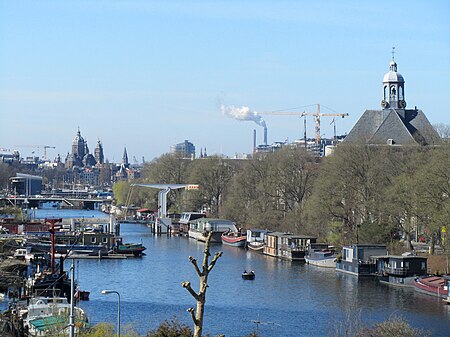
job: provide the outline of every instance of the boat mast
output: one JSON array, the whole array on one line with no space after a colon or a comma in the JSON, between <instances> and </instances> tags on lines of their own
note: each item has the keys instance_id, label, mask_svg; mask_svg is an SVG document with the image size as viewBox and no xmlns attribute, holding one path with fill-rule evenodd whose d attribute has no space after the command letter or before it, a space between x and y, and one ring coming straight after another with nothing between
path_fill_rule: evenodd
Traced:
<instances>
[{"instance_id":1,"label":"boat mast","mask_svg":"<svg viewBox=\"0 0 450 337\"><path fill-rule=\"evenodd\" d=\"M55 223L57 223L62 222L62 218L57 218L59 219L45 219L45 222L51 224L49 231L51 235L51 274L55 273L54 272L55 264Z\"/></svg>"}]
</instances>

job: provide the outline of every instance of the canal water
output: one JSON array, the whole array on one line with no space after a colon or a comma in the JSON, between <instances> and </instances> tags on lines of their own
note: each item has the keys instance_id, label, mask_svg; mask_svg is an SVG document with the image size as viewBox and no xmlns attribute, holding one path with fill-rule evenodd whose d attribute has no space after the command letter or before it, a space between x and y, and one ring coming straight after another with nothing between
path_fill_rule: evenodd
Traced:
<instances>
[{"instance_id":1,"label":"canal water","mask_svg":"<svg viewBox=\"0 0 450 337\"><path fill-rule=\"evenodd\" d=\"M245 336L255 330L256 326L252 321L262 322L258 327L261 336L330 336L342 322L362 320L367 325L385 320L392 316L402 316L413 326L430 330L433 336L450 336L450 306L433 297L416 293L413 289L392 287L378 283L372 280L362 279L302 263L283 261L239 248L218 245L214 245L211 252L222 251L223 255L216 264L209 277L204 325L204 332L214 336L224 333L226 337ZM195 300L180 284L184 281L190 281L194 289L198 289L197 275L187 257L192 256L201 263L204 245L184 237L153 236L146 226L138 224L121 224L121 230L125 242L142 242L147 249L145 257L122 260L78 260L76 275L81 288L91 292L89 301L81 303L93 324L105 321L117 324L117 294L102 295L101 291L106 289L119 291L121 298L121 323L123 328L127 325L134 328L144 335L151 329L155 329L162 321L176 317L180 322L193 326L186 308L195 307ZM245 270L255 270L256 277L254 281L242 280L241 273ZM101 212L89 211L86 216L98 216Z\"/></svg>"}]
</instances>

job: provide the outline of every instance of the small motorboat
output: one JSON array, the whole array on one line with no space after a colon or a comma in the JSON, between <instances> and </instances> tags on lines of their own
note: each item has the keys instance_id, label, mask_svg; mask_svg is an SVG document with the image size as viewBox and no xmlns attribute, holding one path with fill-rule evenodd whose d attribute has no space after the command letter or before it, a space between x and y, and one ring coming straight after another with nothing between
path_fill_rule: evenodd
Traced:
<instances>
[{"instance_id":1,"label":"small motorboat","mask_svg":"<svg viewBox=\"0 0 450 337\"><path fill-rule=\"evenodd\" d=\"M244 271L242 274L242 278L245 280L253 280L255 279L255 275L254 271L249 271L251 272Z\"/></svg>"},{"instance_id":2,"label":"small motorboat","mask_svg":"<svg viewBox=\"0 0 450 337\"><path fill-rule=\"evenodd\" d=\"M242 234L241 232L237 231L230 231L222 233L221 238L223 244L231 246L240 247L245 247L247 238L246 234Z\"/></svg>"}]
</instances>

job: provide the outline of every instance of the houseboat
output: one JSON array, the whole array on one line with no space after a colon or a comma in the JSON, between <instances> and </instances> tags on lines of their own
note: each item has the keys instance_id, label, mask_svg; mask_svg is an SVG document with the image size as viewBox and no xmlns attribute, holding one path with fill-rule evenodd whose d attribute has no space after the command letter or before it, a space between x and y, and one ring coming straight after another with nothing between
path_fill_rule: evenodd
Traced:
<instances>
[{"instance_id":1,"label":"houseboat","mask_svg":"<svg viewBox=\"0 0 450 337\"><path fill-rule=\"evenodd\" d=\"M266 233L266 243L263 249L263 254L283 259L294 260L299 260L304 261L306 254L310 245L311 244L316 242L316 238L308 236L295 235L291 233L276 232Z\"/></svg>"},{"instance_id":2,"label":"houseboat","mask_svg":"<svg viewBox=\"0 0 450 337\"><path fill-rule=\"evenodd\" d=\"M322 244L314 243L316 244L311 244L308 251L308 255L305 257L305 261L309 264L321 267L331 268L335 268L336 264L337 254L334 247L327 244Z\"/></svg>"},{"instance_id":3,"label":"houseboat","mask_svg":"<svg viewBox=\"0 0 450 337\"><path fill-rule=\"evenodd\" d=\"M179 221L180 226L179 228L180 234L187 234L190 228L191 224L196 222L196 220L207 217L204 213L196 212L185 212L183 213L182 213L180 218Z\"/></svg>"},{"instance_id":4,"label":"houseboat","mask_svg":"<svg viewBox=\"0 0 450 337\"><path fill-rule=\"evenodd\" d=\"M449 291L449 286L450 276L438 277L440 276L423 276L425 277L417 278L413 281L414 289L419 292L424 294L433 296L445 299L448 299Z\"/></svg>"},{"instance_id":5,"label":"houseboat","mask_svg":"<svg viewBox=\"0 0 450 337\"><path fill-rule=\"evenodd\" d=\"M411 256L401 256L387 256L373 257L376 264L376 272L379 278L379 281L387 284L403 286L413 286L413 280L419 276L427 275L427 257Z\"/></svg>"},{"instance_id":6,"label":"houseboat","mask_svg":"<svg viewBox=\"0 0 450 337\"><path fill-rule=\"evenodd\" d=\"M57 233L55 236L55 243L54 245L55 253L62 254L67 254L70 252L77 254L98 255L106 255L109 249L114 245L116 238L114 234L97 231L86 231L75 234L67 233ZM31 252L50 252L52 246L50 241L44 237L38 237L40 238L28 239L25 246L31 248Z\"/></svg>"},{"instance_id":7,"label":"houseboat","mask_svg":"<svg viewBox=\"0 0 450 337\"><path fill-rule=\"evenodd\" d=\"M224 232L233 231L237 232L238 230L234 222L227 220L223 219L219 219L201 218L195 223L191 224L190 228L188 232L188 236L199 241L205 242L208 236L209 232L213 233L211 240L211 243L222 243L221 236Z\"/></svg>"},{"instance_id":8,"label":"houseboat","mask_svg":"<svg viewBox=\"0 0 450 337\"><path fill-rule=\"evenodd\" d=\"M262 253L266 240L266 235L271 232L270 231L261 229L248 229L247 232L247 247L252 250L257 251Z\"/></svg>"},{"instance_id":9,"label":"houseboat","mask_svg":"<svg viewBox=\"0 0 450 337\"><path fill-rule=\"evenodd\" d=\"M376 264L371 258L375 256L383 256L387 255L387 250L385 245L369 244L355 244L352 246L344 246L342 249L342 256L337 259L336 267L336 271L351 274L357 276L374 276L376 272Z\"/></svg>"}]
</instances>

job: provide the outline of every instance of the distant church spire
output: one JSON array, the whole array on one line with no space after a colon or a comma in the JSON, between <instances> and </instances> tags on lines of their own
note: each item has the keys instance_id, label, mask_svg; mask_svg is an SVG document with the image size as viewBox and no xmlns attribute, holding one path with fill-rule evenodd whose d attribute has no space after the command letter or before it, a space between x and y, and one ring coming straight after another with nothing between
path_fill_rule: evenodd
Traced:
<instances>
[{"instance_id":1,"label":"distant church spire","mask_svg":"<svg viewBox=\"0 0 450 337\"><path fill-rule=\"evenodd\" d=\"M128 160L128 157L126 147L125 145L122 159L122 164L126 166L127 168L129 164Z\"/></svg>"}]
</instances>

